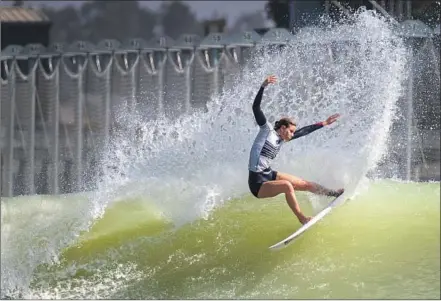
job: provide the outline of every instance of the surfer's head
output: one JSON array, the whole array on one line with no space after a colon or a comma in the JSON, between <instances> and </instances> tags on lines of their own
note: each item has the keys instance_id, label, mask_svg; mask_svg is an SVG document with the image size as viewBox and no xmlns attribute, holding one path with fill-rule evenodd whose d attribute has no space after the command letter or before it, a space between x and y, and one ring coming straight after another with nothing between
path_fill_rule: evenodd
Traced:
<instances>
[{"instance_id":1,"label":"surfer's head","mask_svg":"<svg viewBox=\"0 0 441 301\"><path fill-rule=\"evenodd\" d=\"M274 130L275 130L284 141L288 141L292 139L293 136L297 126L293 119L285 117L275 122Z\"/></svg>"}]
</instances>

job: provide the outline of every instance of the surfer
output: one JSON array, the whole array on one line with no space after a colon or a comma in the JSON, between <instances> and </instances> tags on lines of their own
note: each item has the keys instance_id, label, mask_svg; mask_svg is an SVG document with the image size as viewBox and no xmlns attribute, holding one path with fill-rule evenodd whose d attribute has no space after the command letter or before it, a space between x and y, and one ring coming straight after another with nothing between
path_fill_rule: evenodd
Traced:
<instances>
[{"instance_id":1,"label":"surfer","mask_svg":"<svg viewBox=\"0 0 441 301\"><path fill-rule=\"evenodd\" d=\"M252 107L255 119L260 128L251 149L249 161L249 176L248 180L249 188L253 195L258 198L269 198L284 193L287 203L302 224L307 223L311 218L304 215L301 211L295 195L295 190L304 191L308 191L316 194L337 197L343 193L345 189L333 190L324 187L316 183L304 180L289 174L282 173L271 169L270 164L272 160L276 157L283 143L299 138L330 124L334 123L340 115L336 114L329 117L324 121L303 127L297 130L297 124L290 118L283 118L275 122L274 127L268 122L260 107L263 93L268 84L276 83L276 77L272 75L266 78L262 84L254 100Z\"/></svg>"}]
</instances>

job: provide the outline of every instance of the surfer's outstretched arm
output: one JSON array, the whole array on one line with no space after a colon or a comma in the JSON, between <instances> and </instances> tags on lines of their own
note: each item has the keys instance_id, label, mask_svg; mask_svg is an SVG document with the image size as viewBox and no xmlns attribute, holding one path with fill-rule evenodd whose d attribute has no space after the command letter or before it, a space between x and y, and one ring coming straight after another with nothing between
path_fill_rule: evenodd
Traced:
<instances>
[{"instance_id":1,"label":"surfer's outstretched arm","mask_svg":"<svg viewBox=\"0 0 441 301\"><path fill-rule=\"evenodd\" d=\"M294 133L291 139L292 140L296 139L311 133L323 127L331 124L336 121L339 116L341 115L337 114L334 114L326 119L325 121L320 122L310 125L301 128Z\"/></svg>"},{"instance_id":2,"label":"surfer's outstretched arm","mask_svg":"<svg viewBox=\"0 0 441 301\"><path fill-rule=\"evenodd\" d=\"M298 130L296 130L291 139L292 140L296 139L311 133L323 127L324 126L323 122L318 122L318 123L310 125L303 127Z\"/></svg>"},{"instance_id":3,"label":"surfer's outstretched arm","mask_svg":"<svg viewBox=\"0 0 441 301\"><path fill-rule=\"evenodd\" d=\"M259 126L263 126L266 122L266 118L260 106L264 89L265 87L262 85L259 90L254 100L252 107L254 116L256 121Z\"/></svg>"},{"instance_id":4,"label":"surfer's outstretched arm","mask_svg":"<svg viewBox=\"0 0 441 301\"><path fill-rule=\"evenodd\" d=\"M256 121L259 126L261 126L265 125L267 121L265 116L260 106L264 90L266 86L270 83L275 83L276 81L276 77L274 76L268 76L262 84L254 100L252 107L254 116Z\"/></svg>"}]
</instances>

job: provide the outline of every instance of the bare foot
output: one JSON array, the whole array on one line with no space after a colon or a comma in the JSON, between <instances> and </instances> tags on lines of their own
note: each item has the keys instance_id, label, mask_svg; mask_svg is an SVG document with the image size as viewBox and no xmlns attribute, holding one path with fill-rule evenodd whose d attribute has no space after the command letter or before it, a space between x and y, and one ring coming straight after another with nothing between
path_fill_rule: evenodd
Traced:
<instances>
[{"instance_id":1,"label":"bare foot","mask_svg":"<svg viewBox=\"0 0 441 301\"><path fill-rule=\"evenodd\" d=\"M327 196L338 197L343 194L345 190L343 188L341 189L330 191L327 195Z\"/></svg>"},{"instance_id":2,"label":"bare foot","mask_svg":"<svg viewBox=\"0 0 441 301\"><path fill-rule=\"evenodd\" d=\"M340 189L339 189L335 192L337 193L336 197L337 197L343 194L345 190L342 188Z\"/></svg>"}]
</instances>

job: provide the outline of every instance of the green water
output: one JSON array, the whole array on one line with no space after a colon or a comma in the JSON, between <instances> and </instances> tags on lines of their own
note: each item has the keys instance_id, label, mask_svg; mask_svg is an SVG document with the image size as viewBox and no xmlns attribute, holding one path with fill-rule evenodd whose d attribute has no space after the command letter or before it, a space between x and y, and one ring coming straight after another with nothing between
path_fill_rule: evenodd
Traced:
<instances>
[{"instance_id":1,"label":"green water","mask_svg":"<svg viewBox=\"0 0 441 301\"><path fill-rule=\"evenodd\" d=\"M175 229L160 216L153 206L144 200L127 200L116 204L107 210L103 218L79 238L76 244L64 250L60 265L40 266L34 275L31 287L34 297L71 298L170 299L254 299L258 298L273 299L329 298L338 299L440 299L440 183L402 183L383 181L370 184L366 190L337 209L286 249L270 252L267 247L290 234L300 226L282 199L259 200L249 197L231 201L219 208L207 219L202 219ZM311 212L312 208L307 201L308 195L301 196L304 211Z\"/></svg>"}]
</instances>

